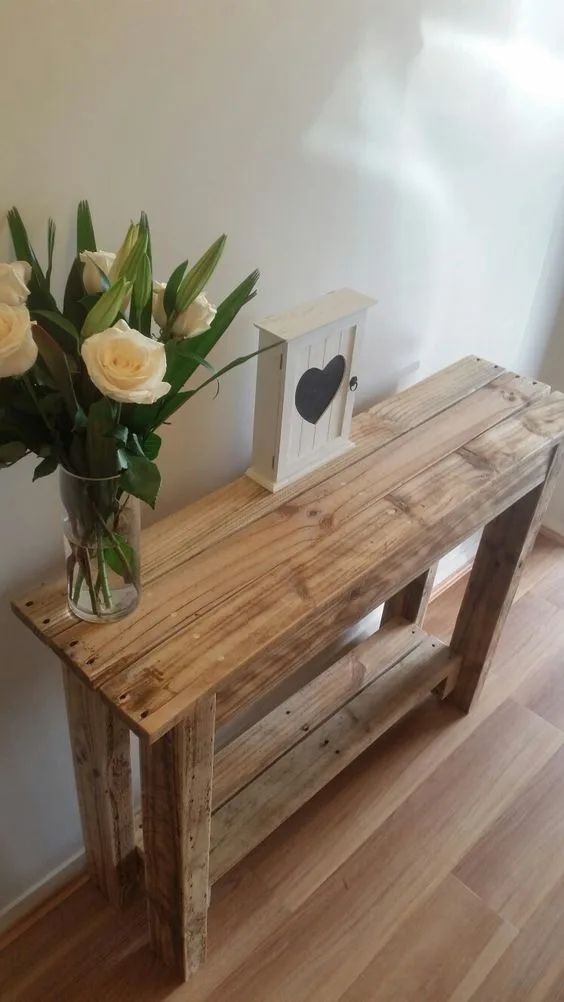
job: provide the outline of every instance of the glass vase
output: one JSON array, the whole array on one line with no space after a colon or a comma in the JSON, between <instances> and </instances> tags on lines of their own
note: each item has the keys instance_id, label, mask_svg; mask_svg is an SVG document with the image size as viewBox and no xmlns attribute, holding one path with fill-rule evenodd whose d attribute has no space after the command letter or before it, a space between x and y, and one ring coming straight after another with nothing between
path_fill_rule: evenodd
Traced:
<instances>
[{"instance_id":1,"label":"glass vase","mask_svg":"<svg viewBox=\"0 0 564 1002\"><path fill-rule=\"evenodd\" d=\"M68 603L71 610L80 619L92 622L113 622L126 616L136 608L140 594L139 566L140 516L138 500L122 490L119 476L98 479L79 477L60 467L60 490L62 503Z\"/></svg>"}]
</instances>

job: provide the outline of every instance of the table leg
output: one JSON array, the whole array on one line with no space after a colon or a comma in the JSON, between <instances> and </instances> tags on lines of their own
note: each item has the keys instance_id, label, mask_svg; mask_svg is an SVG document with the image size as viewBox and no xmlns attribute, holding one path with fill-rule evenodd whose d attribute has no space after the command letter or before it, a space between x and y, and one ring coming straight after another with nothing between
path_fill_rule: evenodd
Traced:
<instances>
[{"instance_id":1,"label":"table leg","mask_svg":"<svg viewBox=\"0 0 564 1002\"><path fill-rule=\"evenodd\" d=\"M131 781L130 736L128 727L102 699L100 695L89 688L73 674L67 666L63 665L63 679L76 784L88 869L93 880L111 903L117 905L123 904L129 890L135 881L137 872L137 856L135 846Z\"/></svg>"},{"instance_id":2,"label":"table leg","mask_svg":"<svg viewBox=\"0 0 564 1002\"><path fill-rule=\"evenodd\" d=\"M518 585L525 560L534 543L552 493L562 462L561 451L556 449L544 482L517 501L484 528L469 580L456 622L450 648L461 655L460 669L449 696L450 700L467 712L482 689Z\"/></svg>"},{"instance_id":3,"label":"table leg","mask_svg":"<svg viewBox=\"0 0 564 1002\"><path fill-rule=\"evenodd\" d=\"M430 598L438 564L434 564L426 571L415 579L385 602L380 625L383 625L391 619L400 616L421 627Z\"/></svg>"},{"instance_id":4,"label":"table leg","mask_svg":"<svg viewBox=\"0 0 564 1002\"><path fill-rule=\"evenodd\" d=\"M150 936L152 947L165 963L176 968L185 979L205 960L207 928L212 775L214 748L215 696L199 699L185 719L153 744L143 742L141 748L141 767L143 814L143 837Z\"/></svg>"}]
</instances>

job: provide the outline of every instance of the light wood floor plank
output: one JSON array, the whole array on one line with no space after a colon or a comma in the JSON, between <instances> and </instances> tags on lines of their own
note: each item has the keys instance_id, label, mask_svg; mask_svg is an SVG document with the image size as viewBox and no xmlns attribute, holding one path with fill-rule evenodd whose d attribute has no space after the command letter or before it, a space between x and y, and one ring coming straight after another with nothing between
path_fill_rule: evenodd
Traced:
<instances>
[{"instance_id":1,"label":"light wood floor plank","mask_svg":"<svg viewBox=\"0 0 564 1002\"><path fill-rule=\"evenodd\" d=\"M516 934L515 930L501 919L454 877L449 875L421 905L415 909L360 976L342 997L342 1002L365 1002L376 997L381 1002L447 1002L460 985L474 978L484 980L498 955L507 947Z\"/></svg>"},{"instance_id":2,"label":"light wood floor plank","mask_svg":"<svg viewBox=\"0 0 564 1002\"><path fill-rule=\"evenodd\" d=\"M457 876L495 911L516 927L521 928L546 895L564 874L564 747L550 760L469 852L454 871Z\"/></svg>"},{"instance_id":3,"label":"light wood floor plank","mask_svg":"<svg viewBox=\"0 0 564 1002\"><path fill-rule=\"evenodd\" d=\"M561 880L544 901L501 957L482 984L471 997L471 1002L563 1002L564 994L564 880Z\"/></svg>"},{"instance_id":4,"label":"light wood floor plank","mask_svg":"<svg viewBox=\"0 0 564 1002\"><path fill-rule=\"evenodd\" d=\"M245 965L221 986L223 1002L247 1002L251 998L264 998L271 1002L309 1002L313 999L336 1002L372 960L376 944L384 944L417 905L445 878L464 852L495 819L562 744L561 733L519 705L506 703L497 710L421 785L353 856L305 902L285 927L284 936L274 935L254 956L252 965Z\"/></svg>"},{"instance_id":5,"label":"light wood floor plank","mask_svg":"<svg viewBox=\"0 0 564 1002\"><path fill-rule=\"evenodd\" d=\"M298 909L330 874L343 864L433 771L450 756L503 701L512 687L539 667L533 656L535 651L553 652L563 646L564 617L560 611L529 594L510 614L506 636L502 638L493 670L480 700L472 713L466 716L447 704L440 704L433 698L394 728L344 774L318 795L315 802L302 809L294 822L284 826L253 854L254 866L275 893L282 895L290 908ZM312 855L311 846L317 847Z\"/></svg>"}]
</instances>

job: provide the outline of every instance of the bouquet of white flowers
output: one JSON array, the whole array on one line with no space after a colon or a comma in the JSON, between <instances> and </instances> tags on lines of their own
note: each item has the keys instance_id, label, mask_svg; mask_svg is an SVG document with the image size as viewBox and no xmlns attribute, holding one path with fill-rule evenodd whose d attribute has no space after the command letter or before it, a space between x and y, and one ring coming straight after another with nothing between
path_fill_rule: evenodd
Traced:
<instances>
[{"instance_id":1,"label":"bouquet of white flowers","mask_svg":"<svg viewBox=\"0 0 564 1002\"><path fill-rule=\"evenodd\" d=\"M34 480L60 469L67 562L68 598L72 610L84 619L101 620L121 618L136 605L139 593L138 508L135 498L155 506L161 478L155 462L161 442L157 429L196 392L257 353L237 358L216 372L206 358L241 309L254 296L259 273L255 270L216 308L208 301L204 289L222 254L226 238L221 235L190 269L184 260L165 283L154 282L149 224L145 213L129 229L117 254L98 250L88 203L80 202L77 214L77 252L66 284L62 311L50 290L56 225L48 220L47 270L41 268L17 208L9 211L8 220L17 259L14 263L0 263L0 466L8 467L31 452L39 458ZM207 370L207 376L196 388L184 389L187 380L201 367Z\"/></svg>"}]
</instances>

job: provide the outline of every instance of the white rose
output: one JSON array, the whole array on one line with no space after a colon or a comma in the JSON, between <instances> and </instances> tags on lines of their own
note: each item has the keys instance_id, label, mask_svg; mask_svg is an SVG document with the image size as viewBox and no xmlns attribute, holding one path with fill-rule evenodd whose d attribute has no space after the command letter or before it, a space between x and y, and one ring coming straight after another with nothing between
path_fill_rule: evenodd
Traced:
<instances>
[{"instance_id":1,"label":"white rose","mask_svg":"<svg viewBox=\"0 0 564 1002\"><path fill-rule=\"evenodd\" d=\"M0 302L13 307L23 306L27 299L29 292L27 285L31 277L32 270L30 265L24 261L18 261L11 263L0 263Z\"/></svg>"},{"instance_id":2,"label":"white rose","mask_svg":"<svg viewBox=\"0 0 564 1002\"><path fill-rule=\"evenodd\" d=\"M116 257L115 253L103 251L85 251L80 254L80 260L84 263L83 276L83 282L85 290L89 294L97 294L104 291L103 279L100 271L109 279L110 271Z\"/></svg>"},{"instance_id":3,"label":"white rose","mask_svg":"<svg viewBox=\"0 0 564 1002\"><path fill-rule=\"evenodd\" d=\"M0 378L24 375L33 365L37 359L38 349L32 336L31 317L26 307L20 306L14 307L4 303L0 303Z\"/></svg>"},{"instance_id":4,"label":"white rose","mask_svg":"<svg viewBox=\"0 0 564 1002\"><path fill-rule=\"evenodd\" d=\"M200 293L187 309L178 315L172 327L172 334L179 338L192 337L209 329L213 320L216 316L217 310L208 300L205 293ZM167 319L164 307L164 294L166 287L165 283L154 282L153 287L153 316L156 322L161 329L165 327Z\"/></svg>"},{"instance_id":5,"label":"white rose","mask_svg":"<svg viewBox=\"0 0 564 1002\"><path fill-rule=\"evenodd\" d=\"M150 404L164 396L171 388L169 383L163 382L167 364L165 350L163 344L153 340L130 328L122 319L115 326L91 336L84 341L81 351L90 379L103 395L118 402Z\"/></svg>"}]
</instances>

